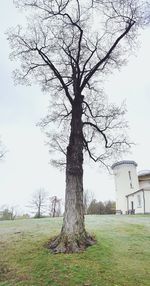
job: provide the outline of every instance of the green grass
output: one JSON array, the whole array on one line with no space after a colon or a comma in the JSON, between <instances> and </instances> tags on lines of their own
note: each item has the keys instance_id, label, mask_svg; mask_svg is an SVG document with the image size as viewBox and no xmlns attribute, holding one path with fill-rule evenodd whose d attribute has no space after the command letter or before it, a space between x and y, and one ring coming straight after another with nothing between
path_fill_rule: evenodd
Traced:
<instances>
[{"instance_id":1,"label":"green grass","mask_svg":"<svg viewBox=\"0 0 150 286\"><path fill-rule=\"evenodd\" d=\"M86 227L89 232L95 234L97 239L97 244L89 248L83 253L71 255L60 254L56 255L51 254L44 246L49 238L59 233L62 222L62 218L30 219L26 220L6 221L0 222L0 286L16 286L20 285L25 286L113 286L150 286L150 216L86 216Z\"/></svg>"}]
</instances>

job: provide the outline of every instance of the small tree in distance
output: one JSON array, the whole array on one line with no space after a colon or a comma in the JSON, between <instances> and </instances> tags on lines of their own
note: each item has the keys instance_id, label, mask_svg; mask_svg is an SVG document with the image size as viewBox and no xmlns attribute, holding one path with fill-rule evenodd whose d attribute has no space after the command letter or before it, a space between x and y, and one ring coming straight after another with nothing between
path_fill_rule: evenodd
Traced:
<instances>
[{"instance_id":1,"label":"small tree in distance","mask_svg":"<svg viewBox=\"0 0 150 286\"><path fill-rule=\"evenodd\" d=\"M6 152L6 151L0 139L0 160L3 158Z\"/></svg>"},{"instance_id":2,"label":"small tree in distance","mask_svg":"<svg viewBox=\"0 0 150 286\"><path fill-rule=\"evenodd\" d=\"M94 193L93 193L86 189L85 191L84 189L83 196L83 202L84 214L86 215L87 214L90 203L94 200Z\"/></svg>"},{"instance_id":3,"label":"small tree in distance","mask_svg":"<svg viewBox=\"0 0 150 286\"><path fill-rule=\"evenodd\" d=\"M132 48L136 37L138 28L148 23L149 17L148 11L145 5L147 1L137 0L58 0L15 0L16 6L28 9L32 12L25 31L19 26L11 31L8 36L12 49L12 58L21 60L21 71L17 70L15 74L17 82L30 84L33 80L41 85L44 91L48 91L51 96L50 114L41 122L43 126L51 125L50 137L49 141L53 151L61 151L65 156L65 161L60 158L54 164L66 165L66 187L64 220L60 235L52 241L50 247L55 253L62 252L79 252L96 241L86 232L84 222L83 193L83 151L85 151L93 161L108 167L113 155L116 158L130 146L127 139L125 129L127 125L124 119L125 110L124 106L119 107L113 104L109 105L103 93L102 82L104 77L115 69L119 69L125 62Z\"/></svg>"},{"instance_id":4,"label":"small tree in distance","mask_svg":"<svg viewBox=\"0 0 150 286\"><path fill-rule=\"evenodd\" d=\"M32 211L35 215L35 218L40 218L42 217L44 212L46 211L47 205L47 194L44 189L40 188L42 189L37 190L32 196L32 198L30 202L30 205L28 206Z\"/></svg>"},{"instance_id":5,"label":"small tree in distance","mask_svg":"<svg viewBox=\"0 0 150 286\"><path fill-rule=\"evenodd\" d=\"M59 217L61 214L61 198L60 200L57 196L53 196L49 198L50 202L50 216L55 217Z\"/></svg>"}]
</instances>

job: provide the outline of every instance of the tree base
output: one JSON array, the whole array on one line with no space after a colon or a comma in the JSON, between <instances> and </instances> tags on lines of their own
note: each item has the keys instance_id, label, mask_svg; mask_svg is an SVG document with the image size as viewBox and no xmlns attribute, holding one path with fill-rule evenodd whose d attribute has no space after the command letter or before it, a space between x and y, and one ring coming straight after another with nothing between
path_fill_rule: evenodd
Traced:
<instances>
[{"instance_id":1,"label":"tree base","mask_svg":"<svg viewBox=\"0 0 150 286\"><path fill-rule=\"evenodd\" d=\"M53 254L64 253L76 253L83 252L86 248L95 244L96 243L96 239L86 233L83 235L65 235L61 233L60 235L50 240L47 245L47 248L51 250Z\"/></svg>"}]
</instances>

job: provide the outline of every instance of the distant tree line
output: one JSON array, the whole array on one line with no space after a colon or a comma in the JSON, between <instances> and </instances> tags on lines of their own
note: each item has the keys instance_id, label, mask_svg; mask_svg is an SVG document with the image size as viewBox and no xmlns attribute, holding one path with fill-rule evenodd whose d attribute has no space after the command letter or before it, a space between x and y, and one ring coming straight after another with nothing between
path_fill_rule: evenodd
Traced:
<instances>
[{"instance_id":1,"label":"distant tree line","mask_svg":"<svg viewBox=\"0 0 150 286\"><path fill-rule=\"evenodd\" d=\"M100 201L96 201L96 199L93 199L90 203L87 209L87 214L102 214L100 215L107 214L115 214L116 212L116 205L115 201L113 201L109 200L104 202Z\"/></svg>"},{"instance_id":2,"label":"distant tree line","mask_svg":"<svg viewBox=\"0 0 150 286\"><path fill-rule=\"evenodd\" d=\"M40 188L33 193L30 201L28 207L31 214L31 216L27 213L20 215L17 214L17 210L16 206L10 206L12 207L5 206L1 207L0 212L0 220L13 220L17 218L22 219L26 219L32 217L36 218L51 217L59 217L63 214L62 211L62 199L58 198L56 195L52 196L51 196L42 188ZM94 197L94 195L89 193L87 189L84 193L84 199L83 197L84 205L84 213L90 215L95 214L99 215L110 214L115 214L116 212L116 203L113 201L109 200L104 202L100 201L97 201Z\"/></svg>"},{"instance_id":3,"label":"distant tree line","mask_svg":"<svg viewBox=\"0 0 150 286\"><path fill-rule=\"evenodd\" d=\"M84 214L116 214L116 202L111 200L104 201L97 201L95 198L93 193L89 192L89 190L85 190L83 196Z\"/></svg>"}]
</instances>

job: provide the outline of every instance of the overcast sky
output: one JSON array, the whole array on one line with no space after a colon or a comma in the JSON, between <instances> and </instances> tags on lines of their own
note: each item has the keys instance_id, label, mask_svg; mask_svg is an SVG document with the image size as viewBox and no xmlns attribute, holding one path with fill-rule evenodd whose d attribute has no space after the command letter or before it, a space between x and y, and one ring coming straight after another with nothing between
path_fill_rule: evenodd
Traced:
<instances>
[{"instance_id":1,"label":"overcast sky","mask_svg":"<svg viewBox=\"0 0 150 286\"><path fill-rule=\"evenodd\" d=\"M30 199L33 192L42 187L51 195L56 195L63 198L65 190L65 174L52 167L49 163L50 157L47 146L43 143L46 139L36 124L42 117L46 115L48 104L48 94L42 94L39 87L34 86L30 87L20 86L14 86L12 75L12 71L16 64L9 61L9 56L10 50L4 33L8 28L17 24L23 21L23 15L18 12L13 5L13 0L1 1L0 18L0 132L1 138L8 151L4 159L0 164L0 206L5 204L12 205L18 205L18 208L24 209ZM146 169L150 169L150 91L149 69L150 63L150 28L141 32L140 40L141 46L136 52L136 56L130 57L128 65L122 68L121 72L116 72L107 78L105 85L105 89L111 102L121 103L125 99L128 112L126 117L130 124L129 134L132 140L137 144L132 150L132 154L126 156L122 159L134 159L138 164L138 170ZM114 178L105 171L92 164L85 168L84 179L84 187L94 194L97 200L102 200L115 199Z\"/></svg>"}]
</instances>

